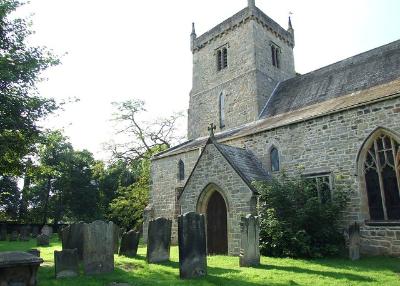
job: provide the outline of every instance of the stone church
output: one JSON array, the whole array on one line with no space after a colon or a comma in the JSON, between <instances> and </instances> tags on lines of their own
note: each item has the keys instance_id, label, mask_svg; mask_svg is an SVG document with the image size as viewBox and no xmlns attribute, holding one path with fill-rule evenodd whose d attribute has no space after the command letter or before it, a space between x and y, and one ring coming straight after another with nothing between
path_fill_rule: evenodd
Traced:
<instances>
[{"instance_id":1,"label":"stone church","mask_svg":"<svg viewBox=\"0 0 400 286\"><path fill-rule=\"evenodd\" d=\"M346 213L346 223L360 222L361 228L361 254L400 256L400 40L302 75L295 73L293 50L295 43L294 30L289 18L289 29L284 29L255 6L254 0L248 0L248 6L199 37L194 28L189 39L193 56L193 80L188 113L188 141L154 156L151 169L152 181L149 206L145 209L145 221L157 217L167 217L173 220L172 241L177 241L177 215L194 210L206 215L208 253L238 255L240 245L240 219L248 213L257 214L258 193L252 182L267 180L284 169L290 175L301 169L304 176L315 181L318 193L333 194L338 175L353 188Z\"/></svg>"}]
</instances>

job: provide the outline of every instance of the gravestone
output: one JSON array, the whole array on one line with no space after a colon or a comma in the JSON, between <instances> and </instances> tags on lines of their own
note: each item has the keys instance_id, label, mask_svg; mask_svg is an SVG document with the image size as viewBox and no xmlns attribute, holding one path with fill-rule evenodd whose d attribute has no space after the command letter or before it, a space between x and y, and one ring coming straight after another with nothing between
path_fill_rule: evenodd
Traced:
<instances>
[{"instance_id":1,"label":"gravestone","mask_svg":"<svg viewBox=\"0 0 400 286\"><path fill-rule=\"evenodd\" d=\"M112 272L114 269L114 241L113 239L114 227L112 222L107 223L102 221L96 221L89 224L84 224L83 231L83 257L84 273L90 275Z\"/></svg>"},{"instance_id":2,"label":"gravestone","mask_svg":"<svg viewBox=\"0 0 400 286\"><path fill-rule=\"evenodd\" d=\"M0 241L6 241L7 239L7 225L5 224L0 224Z\"/></svg>"},{"instance_id":3,"label":"gravestone","mask_svg":"<svg viewBox=\"0 0 400 286\"><path fill-rule=\"evenodd\" d=\"M207 254L206 245L205 222L204 215L193 212L188 212L178 217L178 230L179 252L179 260L180 278L185 279L189 279L207 276Z\"/></svg>"},{"instance_id":4,"label":"gravestone","mask_svg":"<svg viewBox=\"0 0 400 286\"><path fill-rule=\"evenodd\" d=\"M172 221L168 219L160 217L149 221L148 233L147 252L146 258L149 263L155 263L159 262L168 261L170 256L171 232Z\"/></svg>"},{"instance_id":5,"label":"gravestone","mask_svg":"<svg viewBox=\"0 0 400 286\"><path fill-rule=\"evenodd\" d=\"M125 256L132 257L136 256L138 248L139 242L140 233L133 230L128 231L130 232L125 232L122 236L119 252L119 255L123 255Z\"/></svg>"},{"instance_id":6,"label":"gravestone","mask_svg":"<svg viewBox=\"0 0 400 286\"><path fill-rule=\"evenodd\" d=\"M53 234L53 229L52 227L48 225L44 225L41 231L41 234L44 234L48 236L49 237L51 237Z\"/></svg>"},{"instance_id":7,"label":"gravestone","mask_svg":"<svg viewBox=\"0 0 400 286\"><path fill-rule=\"evenodd\" d=\"M18 231L14 230L15 231L12 231L9 237L9 241L17 241L19 236L19 235Z\"/></svg>"},{"instance_id":8,"label":"gravestone","mask_svg":"<svg viewBox=\"0 0 400 286\"><path fill-rule=\"evenodd\" d=\"M30 237L30 228L27 226L21 226L20 228L20 232L19 239L22 241L29 241Z\"/></svg>"},{"instance_id":9,"label":"gravestone","mask_svg":"<svg viewBox=\"0 0 400 286\"><path fill-rule=\"evenodd\" d=\"M31 249L27 251L26 252L31 254L37 257L40 257L40 251L37 249Z\"/></svg>"},{"instance_id":10,"label":"gravestone","mask_svg":"<svg viewBox=\"0 0 400 286\"><path fill-rule=\"evenodd\" d=\"M36 238L39 234L39 227L37 226L33 226L32 229L32 238Z\"/></svg>"},{"instance_id":11,"label":"gravestone","mask_svg":"<svg viewBox=\"0 0 400 286\"><path fill-rule=\"evenodd\" d=\"M249 214L245 217L241 217L241 245L240 250L239 263L240 267L244 267L257 266L260 264L259 236L259 217Z\"/></svg>"},{"instance_id":12,"label":"gravestone","mask_svg":"<svg viewBox=\"0 0 400 286\"><path fill-rule=\"evenodd\" d=\"M121 231L118 225L114 224L113 241L114 239L114 253L117 254L118 254L119 246L120 245Z\"/></svg>"},{"instance_id":13,"label":"gravestone","mask_svg":"<svg viewBox=\"0 0 400 286\"><path fill-rule=\"evenodd\" d=\"M43 259L40 258L28 253L24 252L0 252L0 286L37 286L37 271L41 263L43 263Z\"/></svg>"},{"instance_id":14,"label":"gravestone","mask_svg":"<svg viewBox=\"0 0 400 286\"><path fill-rule=\"evenodd\" d=\"M49 246L49 244L50 240L48 236L44 234L41 234L36 237L37 242L37 246Z\"/></svg>"},{"instance_id":15,"label":"gravestone","mask_svg":"<svg viewBox=\"0 0 400 286\"><path fill-rule=\"evenodd\" d=\"M82 260L83 258L83 233L84 223L75 223L63 228L61 233L62 241L62 249L77 249L79 259Z\"/></svg>"},{"instance_id":16,"label":"gravestone","mask_svg":"<svg viewBox=\"0 0 400 286\"><path fill-rule=\"evenodd\" d=\"M79 275L79 262L77 249L64 249L66 250L58 251L54 251L55 274L56 278L58 278L75 277Z\"/></svg>"},{"instance_id":17,"label":"gravestone","mask_svg":"<svg viewBox=\"0 0 400 286\"><path fill-rule=\"evenodd\" d=\"M356 222L352 224L351 224L348 231L349 235L349 258L354 261L360 259L360 228L359 224Z\"/></svg>"}]
</instances>

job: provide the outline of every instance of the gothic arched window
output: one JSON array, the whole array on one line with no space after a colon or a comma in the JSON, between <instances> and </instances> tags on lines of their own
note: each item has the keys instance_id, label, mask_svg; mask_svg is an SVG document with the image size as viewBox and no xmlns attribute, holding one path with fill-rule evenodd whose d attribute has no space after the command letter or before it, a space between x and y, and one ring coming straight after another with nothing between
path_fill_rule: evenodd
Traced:
<instances>
[{"instance_id":1,"label":"gothic arched window","mask_svg":"<svg viewBox=\"0 0 400 286\"><path fill-rule=\"evenodd\" d=\"M400 219L400 195L399 191L400 187L400 153L399 142L387 134L380 133L380 135L374 139L366 154L366 156L363 167L365 179L368 201L370 217L373 220L396 220Z\"/></svg>"},{"instance_id":2,"label":"gothic arched window","mask_svg":"<svg viewBox=\"0 0 400 286\"><path fill-rule=\"evenodd\" d=\"M276 147L272 147L270 151L270 155L271 169L272 172L279 171L280 168L279 155L278 151Z\"/></svg>"},{"instance_id":3,"label":"gothic arched window","mask_svg":"<svg viewBox=\"0 0 400 286\"><path fill-rule=\"evenodd\" d=\"M185 176L184 163L182 160L179 160L178 167L178 176L179 180L184 180Z\"/></svg>"},{"instance_id":4,"label":"gothic arched window","mask_svg":"<svg viewBox=\"0 0 400 286\"><path fill-rule=\"evenodd\" d=\"M225 97L224 92L221 92L219 96L219 108L220 124L220 128L226 127L225 126Z\"/></svg>"}]
</instances>

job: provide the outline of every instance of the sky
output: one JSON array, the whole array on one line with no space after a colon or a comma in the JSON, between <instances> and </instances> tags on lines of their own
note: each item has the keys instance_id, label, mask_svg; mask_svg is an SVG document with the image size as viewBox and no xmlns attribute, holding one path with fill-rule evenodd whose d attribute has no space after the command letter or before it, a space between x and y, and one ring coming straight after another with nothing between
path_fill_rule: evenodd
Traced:
<instances>
[{"instance_id":1,"label":"sky","mask_svg":"<svg viewBox=\"0 0 400 286\"><path fill-rule=\"evenodd\" d=\"M17 13L24 15L32 14L33 28L36 32L29 40L32 45L45 45L57 54L62 55L62 64L45 72L47 80L39 84L39 90L42 96L65 100L69 98L79 98L79 102L66 105L65 110L47 119L42 125L49 128L62 128L76 149L88 149L99 159L107 159L108 155L103 149L104 143L117 140L114 134L116 126L111 120L114 111L111 102L137 98L145 100L148 113L144 120L171 115L172 112L187 111L192 77L192 57L189 39L191 31L191 23L195 22L196 32L199 36L246 6L248 0L145 0L32 0ZM292 12L292 22L295 33L296 45L294 50L296 71L303 74L354 55L391 42L400 39L400 0L337 0L333 1L319 0L256 0L256 5L286 30L289 12ZM181 121L180 126L181 133L186 133L186 121Z\"/></svg>"}]
</instances>

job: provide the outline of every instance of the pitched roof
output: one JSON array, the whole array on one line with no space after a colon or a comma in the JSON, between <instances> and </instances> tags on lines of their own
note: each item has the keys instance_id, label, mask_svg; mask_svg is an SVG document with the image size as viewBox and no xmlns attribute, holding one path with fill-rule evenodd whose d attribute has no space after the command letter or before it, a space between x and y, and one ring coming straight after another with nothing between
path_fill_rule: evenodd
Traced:
<instances>
[{"instance_id":1,"label":"pitched roof","mask_svg":"<svg viewBox=\"0 0 400 286\"><path fill-rule=\"evenodd\" d=\"M328 100L340 97L344 95L368 89L394 80L400 78L400 40L399 40L386 45L352 57L309 73L289 79L279 84L271 98L260 115L260 118L266 118L285 113Z\"/></svg>"},{"instance_id":2,"label":"pitched roof","mask_svg":"<svg viewBox=\"0 0 400 286\"><path fill-rule=\"evenodd\" d=\"M206 145L203 150L189 176L186 182L182 192L179 197L182 195L191 179L196 169L198 164L202 158L208 144L213 144L220 153L227 161L234 170L254 193L258 193L256 189L252 183L258 181L265 181L270 179L271 177L269 173L263 169L261 162L258 159L251 151L218 143L214 137L209 137L206 142Z\"/></svg>"}]
</instances>

